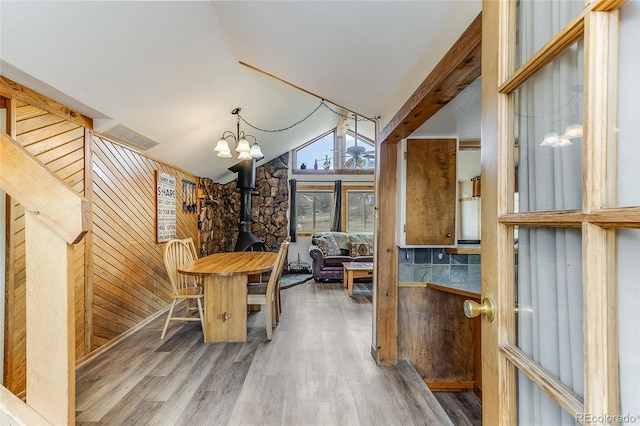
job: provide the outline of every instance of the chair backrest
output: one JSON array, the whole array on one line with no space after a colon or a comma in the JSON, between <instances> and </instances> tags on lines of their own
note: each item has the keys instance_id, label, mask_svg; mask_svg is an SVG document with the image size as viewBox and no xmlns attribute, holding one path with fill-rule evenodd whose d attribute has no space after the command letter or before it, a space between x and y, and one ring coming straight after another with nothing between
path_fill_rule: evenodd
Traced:
<instances>
[{"instance_id":1,"label":"chair backrest","mask_svg":"<svg viewBox=\"0 0 640 426\"><path fill-rule=\"evenodd\" d=\"M177 270L178 266L195 260L189 245L182 240L178 239L172 239L166 243L164 251L164 262L172 287L174 293L178 294L180 290L188 287L192 287L196 284L194 278L183 274L179 274Z\"/></svg>"},{"instance_id":2,"label":"chair backrest","mask_svg":"<svg viewBox=\"0 0 640 426\"><path fill-rule=\"evenodd\" d=\"M184 242L188 245L191 251L194 258L194 259L198 259L200 257L196 249L193 238L192 237L182 239L183 243Z\"/></svg>"},{"instance_id":3,"label":"chair backrest","mask_svg":"<svg viewBox=\"0 0 640 426\"><path fill-rule=\"evenodd\" d=\"M286 261L288 248L290 243L290 237L287 237L281 244L280 248L278 252L274 268L272 271L267 285L266 294L267 301L269 301L274 292L275 289L281 278L284 269L284 265Z\"/></svg>"}]
</instances>

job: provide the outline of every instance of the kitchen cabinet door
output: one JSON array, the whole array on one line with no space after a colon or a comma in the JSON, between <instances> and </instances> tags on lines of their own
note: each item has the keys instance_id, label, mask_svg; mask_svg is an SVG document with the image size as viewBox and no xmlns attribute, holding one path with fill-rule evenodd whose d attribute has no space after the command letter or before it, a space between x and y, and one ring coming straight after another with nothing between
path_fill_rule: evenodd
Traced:
<instances>
[{"instance_id":1,"label":"kitchen cabinet door","mask_svg":"<svg viewBox=\"0 0 640 426\"><path fill-rule=\"evenodd\" d=\"M404 207L404 211L401 218L403 225L403 240L401 246L455 246L457 239L456 225L457 193L457 178L456 169L457 139L406 139L406 154L402 160L404 164L404 175L400 182L404 182L404 188L400 191L403 196L401 202Z\"/></svg>"}]
</instances>

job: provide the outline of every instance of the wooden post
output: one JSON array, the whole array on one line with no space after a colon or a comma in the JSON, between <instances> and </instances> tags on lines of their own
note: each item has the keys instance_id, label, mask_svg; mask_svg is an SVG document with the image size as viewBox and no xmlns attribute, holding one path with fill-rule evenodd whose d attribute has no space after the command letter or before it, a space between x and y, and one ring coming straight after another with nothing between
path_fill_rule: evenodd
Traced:
<instances>
[{"instance_id":1,"label":"wooden post","mask_svg":"<svg viewBox=\"0 0 640 426\"><path fill-rule=\"evenodd\" d=\"M26 270L27 282L26 289L27 361L27 404L53 424L73 425L75 421L75 334L73 312L73 246L69 245L64 239L30 212L25 211L25 238L27 265Z\"/></svg>"}]
</instances>

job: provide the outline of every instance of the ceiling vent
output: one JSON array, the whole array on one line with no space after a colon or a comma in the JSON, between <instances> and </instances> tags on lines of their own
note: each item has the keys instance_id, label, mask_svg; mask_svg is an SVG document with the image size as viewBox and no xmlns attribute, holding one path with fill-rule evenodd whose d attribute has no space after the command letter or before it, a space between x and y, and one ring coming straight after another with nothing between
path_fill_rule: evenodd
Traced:
<instances>
[{"instance_id":1,"label":"ceiling vent","mask_svg":"<svg viewBox=\"0 0 640 426\"><path fill-rule=\"evenodd\" d=\"M159 143L120 124L118 124L102 134L114 139L116 141L141 150L147 150L159 144Z\"/></svg>"}]
</instances>

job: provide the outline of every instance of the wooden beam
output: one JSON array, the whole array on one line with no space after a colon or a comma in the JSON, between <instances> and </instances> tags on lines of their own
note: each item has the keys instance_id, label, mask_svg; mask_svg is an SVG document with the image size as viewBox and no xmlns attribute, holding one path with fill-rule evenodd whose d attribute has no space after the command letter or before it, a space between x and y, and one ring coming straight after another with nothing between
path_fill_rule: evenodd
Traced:
<instances>
[{"instance_id":1,"label":"wooden beam","mask_svg":"<svg viewBox=\"0 0 640 426\"><path fill-rule=\"evenodd\" d=\"M73 299L73 267L74 259L73 246L69 245L56 231L35 215L27 211L25 215L26 278L27 370L27 404L53 424L75 425L75 337Z\"/></svg>"},{"instance_id":2,"label":"wooden beam","mask_svg":"<svg viewBox=\"0 0 640 426\"><path fill-rule=\"evenodd\" d=\"M375 311L374 341L373 354L378 364L393 365L397 363L398 349L397 335L398 328L398 249L395 236L396 226L396 208L397 186L396 176L397 164L397 146L393 144L378 144L376 160L378 164L376 178L376 191L375 200L378 220L376 232L375 251L375 284L374 307Z\"/></svg>"},{"instance_id":3,"label":"wooden beam","mask_svg":"<svg viewBox=\"0 0 640 426\"><path fill-rule=\"evenodd\" d=\"M52 424L49 422L31 407L26 404L19 398L3 386L0 386L0 424L5 425L48 425Z\"/></svg>"},{"instance_id":4,"label":"wooden beam","mask_svg":"<svg viewBox=\"0 0 640 426\"><path fill-rule=\"evenodd\" d=\"M376 163L376 230L374 280L374 339L372 347L372 355L378 364L392 365L397 363L398 353L398 250L396 243L396 228L397 220L395 203L387 200L395 200L397 196L397 142L409 135L451 100L480 75L481 67L481 34L482 28L481 15L478 16L384 129L378 133Z\"/></svg>"},{"instance_id":5,"label":"wooden beam","mask_svg":"<svg viewBox=\"0 0 640 426\"><path fill-rule=\"evenodd\" d=\"M85 129L84 144L84 196L88 203L87 217L87 221L90 228L85 237L84 262L84 292L85 296L84 307L84 355L90 353L93 349L94 288L94 260L93 255L94 251L93 242L93 166L92 155L93 137L90 130Z\"/></svg>"},{"instance_id":6,"label":"wooden beam","mask_svg":"<svg viewBox=\"0 0 640 426\"><path fill-rule=\"evenodd\" d=\"M377 139L384 143L395 143L408 136L480 76L481 72L481 35L482 23L480 13L404 105L381 131Z\"/></svg>"},{"instance_id":7,"label":"wooden beam","mask_svg":"<svg viewBox=\"0 0 640 426\"><path fill-rule=\"evenodd\" d=\"M10 98L14 98L51 113L83 127L93 129L93 120L83 115L79 112L71 109L56 101L31 90L5 77L0 76L0 95Z\"/></svg>"},{"instance_id":8,"label":"wooden beam","mask_svg":"<svg viewBox=\"0 0 640 426\"><path fill-rule=\"evenodd\" d=\"M80 241L88 229L88 222L87 218L88 202L83 198L66 183L50 171L39 161L4 132L0 132L0 188L18 201L29 211L37 215L68 242L72 244Z\"/></svg>"}]
</instances>

